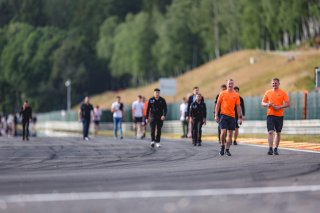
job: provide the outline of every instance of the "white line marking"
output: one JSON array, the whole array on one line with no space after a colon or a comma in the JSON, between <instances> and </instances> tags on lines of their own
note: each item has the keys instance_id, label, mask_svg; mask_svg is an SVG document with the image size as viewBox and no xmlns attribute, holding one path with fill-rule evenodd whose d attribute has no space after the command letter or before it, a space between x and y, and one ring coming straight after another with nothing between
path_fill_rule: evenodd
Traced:
<instances>
[{"instance_id":1,"label":"white line marking","mask_svg":"<svg viewBox=\"0 0 320 213\"><path fill-rule=\"evenodd\" d=\"M109 199L121 199L144 198L159 198L182 197L192 197L211 196L234 195L262 194L276 193L309 192L313 192L320 191L320 185L307 185L305 186L291 186L269 187L238 188L224 189L213 189L191 190L172 190L150 191L131 191L109 192L91 192L69 193L36 194L10 195L6 195L0 196L0 203L23 203L27 202L31 203L38 202L46 202L69 201L94 200Z\"/></svg>"}]
</instances>

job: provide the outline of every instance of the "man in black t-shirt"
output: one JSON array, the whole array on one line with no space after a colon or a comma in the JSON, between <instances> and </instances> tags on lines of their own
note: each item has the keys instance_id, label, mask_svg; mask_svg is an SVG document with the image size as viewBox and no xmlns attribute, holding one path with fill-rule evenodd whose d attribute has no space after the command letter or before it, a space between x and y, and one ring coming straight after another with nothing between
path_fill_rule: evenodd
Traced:
<instances>
[{"instance_id":1,"label":"man in black t-shirt","mask_svg":"<svg viewBox=\"0 0 320 213\"><path fill-rule=\"evenodd\" d=\"M30 121L32 118L32 110L30 106L29 105L28 101L26 100L21 108L20 113L21 118L22 117L23 134L23 140L29 140L29 125Z\"/></svg>"},{"instance_id":2,"label":"man in black t-shirt","mask_svg":"<svg viewBox=\"0 0 320 213\"><path fill-rule=\"evenodd\" d=\"M236 115L235 113L236 118L235 116L236 122L236 126L234 134L234 140L233 145L237 145L237 139L239 134L239 130L241 123L238 122L238 114L236 109L235 107L235 111ZM242 112L242 119L246 118L245 117L245 107L243 98L240 95L240 105ZM238 94L240 90L238 86L234 87L234 89Z\"/></svg>"},{"instance_id":3,"label":"man in black t-shirt","mask_svg":"<svg viewBox=\"0 0 320 213\"><path fill-rule=\"evenodd\" d=\"M166 102L164 98L160 97L160 89L156 88L155 90L154 88L154 97L150 98L148 104L146 116L146 120L147 124L148 122L150 123L151 131L151 147L160 147L161 129L163 125L163 120L164 122L167 112L167 106Z\"/></svg>"},{"instance_id":4,"label":"man in black t-shirt","mask_svg":"<svg viewBox=\"0 0 320 213\"><path fill-rule=\"evenodd\" d=\"M196 145L201 146L202 126L204 124L206 124L206 116L207 114L206 109L206 105L204 102L200 93L199 92L196 96L196 100L191 104L189 112L190 112L189 117L191 118L192 124L192 135L193 145L196 146Z\"/></svg>"},{"instance_id":5,"label":"man in black t-shirt","mask_svg":"<svg viewBox=\"0 0 320 213\"><path fill-rule=\"evenodd\" d=\"M84 101L85 102L81 104L80 109L78 114L79 120L79 122L82 122L83 126L83 139L85 140L89 140L88 133L89 135L89 130L91 119L91 117L93 113L94 108L93 107L90 103L89 98L90 97L86 96Z\"/></svg>"}]
</instances>

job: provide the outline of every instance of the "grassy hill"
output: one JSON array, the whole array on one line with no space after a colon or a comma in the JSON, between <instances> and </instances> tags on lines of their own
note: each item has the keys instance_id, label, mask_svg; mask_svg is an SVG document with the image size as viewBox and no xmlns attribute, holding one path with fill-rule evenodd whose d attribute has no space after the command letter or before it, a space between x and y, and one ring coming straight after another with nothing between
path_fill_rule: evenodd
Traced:
<instances>
[{"instance_id":1,"label":"grassy hill","mask_svg":"<svg viewBox=\"0 0 320 213\"><path fill-rule=\"evenodd\" d=\"M271 87L271 78L276 77L280 78L281 83L280 87L289 92L308 90L314 89L314 67L320 66L320 51L314 50L307 50L288 52L268 52L257 50L246 50L228 54L220 58L207 63L176 78L177 80L177 94L175 98L166 96L167 102L180 101L181 98L191 93L193 86L199 86L201 92L206 99L213 99L219 91L219 86L224 83L230 78L234 79L236 85L240 87L241 96L250 96L263 95L265 91ZM109 109L117 94L122 97L122 101L126 104L130 104L135 100L137 95L140 94L148 98L152 96L154 87L159 87L159 83L157 82L144 87L132 88L115 92L106 92L95 96L91 98L91 102L96 105L97 104L104 109ZM249 64L250 57L255 57L256 64ZM289 60L292 56L295 60Z\"/></svg>"}]
</instances>

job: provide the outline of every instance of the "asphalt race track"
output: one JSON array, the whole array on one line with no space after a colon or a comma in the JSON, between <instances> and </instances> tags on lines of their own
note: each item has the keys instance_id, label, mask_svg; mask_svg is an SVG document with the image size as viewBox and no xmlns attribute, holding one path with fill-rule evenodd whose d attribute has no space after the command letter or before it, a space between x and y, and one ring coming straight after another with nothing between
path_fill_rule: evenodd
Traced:
<instances>
[{"instance_id":1,"label":"asphalt race track","mask_svg":"<svg viewBox=\"0 0 320 213\"><path fill-rule=\"evenodd\" d=\"M268 156L266 147L243 145L231 146L232 157L219 156L219 144L215 142L203 142L203 146L194 148L189 140L176 140L162 139L162 147L155 149L150 147L149 141L132 139L117 140L105 137L97 137L89 141L84 141L76 137L53 138L45 137L33 138L29 141L23 141L19 138L0 137L0 212L21 213L47 213L66 212L70 213L89 212L147 212L257 212L319 212L320 206L320 154L315 152L305 152L280 149L280 156Z\"/></svg>"}]
</instances>

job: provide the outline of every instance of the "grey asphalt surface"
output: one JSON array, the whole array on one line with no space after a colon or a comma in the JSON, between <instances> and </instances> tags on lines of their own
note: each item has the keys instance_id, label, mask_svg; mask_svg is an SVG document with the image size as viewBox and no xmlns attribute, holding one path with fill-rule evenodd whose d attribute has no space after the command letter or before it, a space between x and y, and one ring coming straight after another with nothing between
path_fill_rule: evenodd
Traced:
<instances>
[{"instance_id":1,"label":"grey asphalt surface","mask_svg":"<svg viewBox=\"0 0 320 213\"><path fill-rule=\"evenodd\" d=\"M320 207L320 190L313 190L287 192L259 193L259 188L271 187L320 185L320 154L285 150L280 150L280 156L267 156L267 147L260 147L241 145L231 147L232 157L219 156L219 144L215 142L203 142L203 146L194 148L189 140L178 140L162 139L162 148L152 149L148 140L140 140L129 138L122 140L104 137L96 137L89 141L84 141L76 137L53 138L45 137L33 138L29 141L23 141L19 138L0 137L0 212L47 212L147 212L220 212L318 212ZM188 190L192 191L207 189L230 189L239 188L244 190L255 186L258 190L253 194L242 193L238 195L228 194L199 196L193 195L170 196L170 192ZM125 197L100 198L64 200L62 195L70 193L85 195L89 193L121 193L126 191L137 193L137 196ZM8 201L11 197L22 195L30 196L35 194L56 194L59 199L50 201ZM142 191L149 191L153 196L147 197L138 195ZM168 190L168 196L158 194L164 190Z\"/></svg>"}]
</instances>

